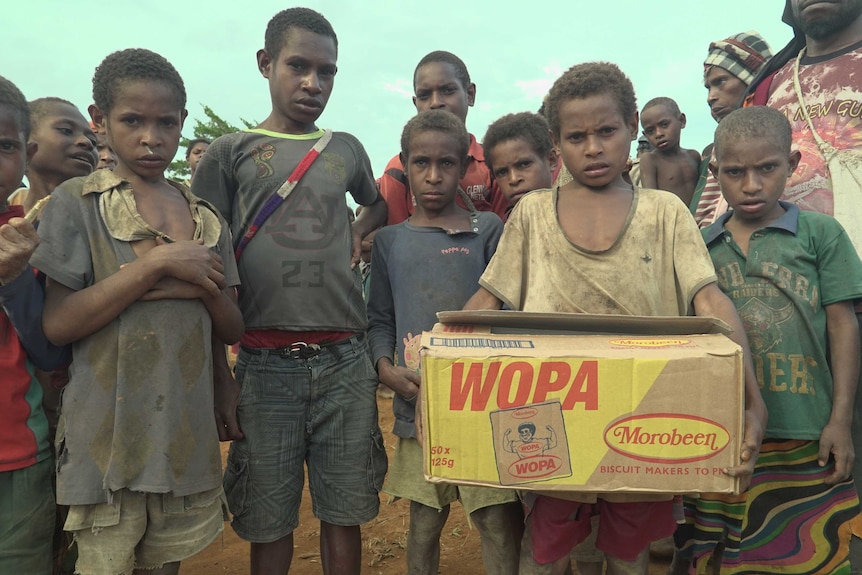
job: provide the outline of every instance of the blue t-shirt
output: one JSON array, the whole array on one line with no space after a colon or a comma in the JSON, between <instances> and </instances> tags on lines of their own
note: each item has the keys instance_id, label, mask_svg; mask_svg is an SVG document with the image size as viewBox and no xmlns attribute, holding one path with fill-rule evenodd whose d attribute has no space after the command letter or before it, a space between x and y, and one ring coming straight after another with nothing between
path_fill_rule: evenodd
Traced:
<instances>
[{"instance_id":1,"label":"blue t-shirt","mask_svg":"<svg viewBox=\"0 0 862 575\"><path fill-rule=\"evenodd\" d=\"M374 364L383 357L395 358L395 364L418 370L418 350L419 338L424 330L431 329L437 320L436 313L441 311L460 310L479 287L478 281L495 250L504 226L499 217L489 212L477 212L470 215L471 229L462 231L448 231L438 227L415 227L407 221L381 229L376 235L372 250L372 268L368 303L369 339ZM393 404L395 415L394 433L401 437L415 437L414 404L396 395Z\"/></svg>"}]
</instances>

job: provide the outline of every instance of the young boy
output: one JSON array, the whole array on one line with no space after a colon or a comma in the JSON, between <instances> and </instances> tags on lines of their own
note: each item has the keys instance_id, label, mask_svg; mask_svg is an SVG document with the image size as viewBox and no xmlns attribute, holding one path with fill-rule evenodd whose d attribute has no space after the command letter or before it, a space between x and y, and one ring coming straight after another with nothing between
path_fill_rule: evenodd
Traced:
<instances>
[{"instance_id":1,"label":"young boy","mask_svg":"<svg viewBox=\"0 0 862 575\"><path fill-rule=\"evenodd\" d=\"M478 280L495 249L504 225L495 214L465 210L455 204L459 181L467 167L470 138L462 122L447 112L435 110L421 112L407 123L402 133L400 157L416 201L415 211L407 221L378 231L371 256L374 262L368 306L369 338L380 381L394 390L395 434L399 438L384 490L391 495L410 500L410 526L407 543L407 573L436 575L439 566L440 534L448 516L450 502L459 499L480 533L486 573L516 574L518 569L518 546L523 518L515 492L485 488L430 484L422 475L422 449L416 437L414 407L420 384L418 349L422 331L433 327L438 311L460 309L477 289Z\"/></svg>"},{"instance_id":2,"label":"young boy","mask_svg":"<svg viewBox=\"0 0 862 575\"><path fill-rule=\"evenodd\" d=\"M97 150L97 136L89 123L74 104L58 97L44 97L29 102L32 128L29 142L36 145L36 151L28 163L26 173L30 188L21 188L7 200L10 205L21 205L26 215L40 199L51 195L58 186L71 178L88 175L94 171L98 161ZM43 404L49 423L52 444L56 432L59 416L61 388L68 382L68 371L64 368L50 373L37 369L36 375L43 388ZM34 221L34 226L38 227L38 214Z\"/></svg>"},{"instance_id":3,"label":"young boy","mask_svg":"<svg viewBox=\"0 0 862 575\"><path fill-rule=\"evenodd\" d=\"M574 66L555 82L546 104L551 132L572 181L558 188L535 191L522 199L507 224L496 253L480 280L481 289L470 299L465 309L499 309L504 303L514 310L546 312L552 311L673 316L693 313L721 318L735 328L731 337L747 350L747 342L735 309L715 284L714 270L688 210L670 193L634 188L623 179L632 140L636 137L638 121L635 96L631 82L613 63L588 63ZM675 528L669 495L656 498L637 495L573 493L571 502L540 494L532 505L522 546L522 550L522 571L562 573L567 567L569 551L590 533L591 516L600 516L595 546L607 556L608 573L633 572L625 569L646 569L649 542L670 535ZM743 440L741 464L724 472L745 479L754 466L766 412L756 386L752 363L746 351L746 434Z\"/></svg>"},{"instance_id":4,"label":"young boy","mask_svg":"<svg viewBox=\"0 0 862 575\"><path fill-rule=\"evenodd\" d=\"M650 100L641 111L641 124L645 135L654 149L640 155L640 173L643 187L670 191L679 197L687 207L690 203L699 177L698 169L701 160L700 155L696 150L680 148L680 133L686 124L686 118L672 98L661 97Z\"/></svg>"},{"instance_id":5,"label":"young boy","mask_svg":"<svg viewBox=\"0 0 862 575\"><path fill-rule=\"evenodd\" d=\"M190 168L189 185L193 179L198 166L201 159L211 143L211 141L205 138L196 138L189 141L187 147L185 158Z\"/></svg>"},{"instance_id":6,"label":"young boy","mask_svg":"<svg viewBox=\"0 0 862 575\"><path fill-rule=\"evenodd\" d=\"M21 205L25 213L29 212L40 199L50 196L60 184L71 178L88 175L93 171L97 161L97 136L91 125L72 102L56 97L44 97L29 102L32 128L29 142L36 146L36 152L28 163L26 172L30 187L19 189L9 200L9 205ZM63 387L68 383L68 367L64 366L49 372L36 368L35 375L42 387L42 406L48 421L50 442L53 448L59 420L60 398ZM55 527L54 556L55 572L62 572L62 565L74 566L74 552L70 553L72 537L62 531L66 515L66 508L60 506ZM38 230L38 213L32 222Z\"/></svg>"},{"instance_id":7,"label":"young boy","mask_svg":"<svg viewBox=\"0 0 862 575\"><path fill-rule=\"evenodd\" d=\"M68 348L57 348L48 342L42 330L43 287L27 263L40 240L33 226L23 219L24 211L20 206L6 206L6 198L21 185L27 162L35 153L37 144L29 142L31 125L29 108L23 95L11 81L0 76L0 308L0 422L0 503L0 572L28 575L43 575L51 572L55 511L51 455L48 425L41 403L41 388L34 374L34 364L46 370L65 365L69 359Z\"/></svg>"},{"instance_id":8,"label":"young boy","mask_svg":"<svg viewBox=\"0 0 862 575\"><path fill-rule=\"evenodd\" d=\"M96 137L96 151L98 159L98 164L96 165L96 169L106 169L113 170L116 164L116 157L107 142L107 135L94 129ZM91 128L93 127L91 123Z\"/></svg>"},{"instance_id":9,"label":"young boy","mask_svg":"<svg viewBox=\"0 0 862 575\"><path fill-rule=\"evenodd\" d=\"M29 103L32 126L30 141L37 144L37 150L27 167L27 177L30 188L17 191L9 200L10 205L22 205L26 214L41 199L51 194L56 187L70 178L89 175L95 168L98 161L96 153L96 136L88 122L74 104L66 100L55 97L43 97Z\"/></svg>"},{"instance_id":10,"label":"young boy","mask_svg":"<svg viewBox=\"0 0 862 575\"><path fill-rule=\"evenodd\" d=\"M413 77L414 93L413 102L418 112L434 109L442 109L453 114L465 124L469 107L474 105L476 88L463 61L454 54L444 51L435 51L424 56L416 66ZM485 163L485 156L483 148L470 133L469 160L465 174L460 181L461 190L477 210L494 212L505 221L509 205L493 179ZM415 200L409 189L409 184L399 155L395 155L387 165L380 180L380 191L388 206L388 225L400 223L414 213ZM459 191L458 205L464 208L468 207Z\"/></svg>"},{"instance_id":11,"label":"young boy","mask_svg":"<svg viewBox=\"0 0 862 575\"><path fill-rule=\"evenodd\" d=\"M510 210L514 208L523 196L531 191L551 188L554 182L554 175L560 160L550 137L550 130L546 119L538 114L523 112L504 116L490 124L483 140L483 146L486 152L486 160L501 189L511 204ZM591 536L573 548L569 555L571 560L577 564L577 572L581 575L599 575L603 572L604 554L595 548L595 536ZM521 441L527 441L519 427L518 431Z\"/></svg>"},{"instance_id":12,"label":"young boy","mask_svg":"<svg viewBox=\"0 0 862 575\"><path fill-rule=\"evenodd\" d=\"M187 100L181 77L168 61L149 50L129 49L108 55L97 68L93 80L93 122L105 131L118 160L114 171L104 170L62 183L52 194L39 225L41 241L32 263L48 277L43 322L46 336L56 345L73 344L70 380L64 391L57 445L57 503L71 506L64 528L74 534L78 549L76 572L99 574L161 569L160 573L178 573L180 561L202 550L222 532L224 510L218 437L209 412L213 407L212 336L228 342L238 340L244 326L232 289L238 282L227 227L212 207L191 195L185 187L165 179L164 172L177 151Z\"/></svg>"},{"instance_id":13,"label":"young boy","mask_svg":"<svg viewBox=\"0 0 862 575\"><path fill-rule=\"evenodd\" d=\"M361 238L385 223L386 205L377 190L368 158L360 142L350 134L337 132L286 200L278 206L241 254L239 299L248 330L242 339L234 381L222 360L216 389L225 399L216 413L223 439L233 438L224 482L236 532L251 543L251 573L287 573L292 557L306 463L314 512L321 521L321 559L325 573L359 574L361 563L360 524L375 518L379 508L379 491L386 469L386 457L379 427L375 392L377 381L364 333L367 321L359 274L353 267L359 260ZM321 14L306 8L290 8L275 15L266 27L265 48L256 53L260 72L268 81L273 110L257 128L215 139L198 166L192 189L213 202L229 222L235 238L243 238L262 208L310 150L327 134L316 126L332 91L336 71L337 37L329 22ZM350 228L345 194L349 191L356 202L366 206ZM237 414L244 428L240 431L236 423Z\"/></svg>"},{"instance_id":14,"label":"young boy","mask_svg":"<svg viewBox=\"0 0 862 575\"><path fill-rule=\"evenodd\" d=\"M536 189L549 188L553 182L553 174L558 162L558 157L550 138L548 123L541 115L528 112L504 115L489 125L483 140L486 162L509 205L511 210L526 193Z\"/></svg>"},{"instance_id":15,"label":"young boy","mask_svg":"<svg viewBox=\"0 0 862 575\"><path fill-rule=\"evenodd\" d=\"M792 129L783 113L763 106L736 110L722 120L715 133L713 172L731 209L703 232L718 276L719 285L737 307L750 342L762 394L770 413L760 454L748 492L738 497L706 496L687 504L689 524L679 530L678 543L688 538L678 556L676 565L682 573L691 561L703 573L717 543L725 548L714 557L714 568L742 573L850 573L848 550L852 523L859 513L859 502L851 475L854 456L850 429L859 368L859 333L852 303L862 296L862 265L844 229L830 216L800 209L779 199L801 156L799 151L791 151Z\"/></svg>"}]
</instances>

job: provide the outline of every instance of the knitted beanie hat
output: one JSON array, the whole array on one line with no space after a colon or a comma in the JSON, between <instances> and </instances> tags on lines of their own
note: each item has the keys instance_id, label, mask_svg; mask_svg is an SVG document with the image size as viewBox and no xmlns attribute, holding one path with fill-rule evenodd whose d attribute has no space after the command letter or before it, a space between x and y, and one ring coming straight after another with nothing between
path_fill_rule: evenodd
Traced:
<instances>
[{"instance_id":1,"label":"knitted beanie hat","mask_svg":"<svg viewBox=\"0 0 862 575\"><path fill-rule=\"evenodd\" d=\"M723 40L712 42L709 47L709 53L704 63L705 74L714 66L727 70L745 84L750 85L756 75L772 56L770 48L764 38L754 30L734 35Z\"/></svg>"}]
</instances>

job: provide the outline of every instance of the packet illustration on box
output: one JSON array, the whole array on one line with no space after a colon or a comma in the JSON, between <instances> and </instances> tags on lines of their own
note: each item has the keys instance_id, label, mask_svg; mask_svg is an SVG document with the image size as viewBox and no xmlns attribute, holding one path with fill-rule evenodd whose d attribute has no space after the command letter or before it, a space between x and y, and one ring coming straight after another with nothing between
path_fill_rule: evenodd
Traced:
<instances>
[{"instance_id":1,"label":"packet illustration on box","mask_svg":"<svg viewBox=\"0 0 862 575\"><path fill-rule=\"evenodd\" d=\"M490 412L490 416L497 468L501 485L515 485L572 476L570 454L560 400L552 401Z\"/></svg>"}]
</instances>

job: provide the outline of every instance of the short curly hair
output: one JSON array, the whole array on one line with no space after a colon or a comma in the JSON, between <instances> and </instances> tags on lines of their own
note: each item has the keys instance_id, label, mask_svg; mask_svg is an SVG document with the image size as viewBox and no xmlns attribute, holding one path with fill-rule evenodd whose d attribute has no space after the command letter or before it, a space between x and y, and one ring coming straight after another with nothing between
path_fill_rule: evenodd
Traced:
<instances>
[{"instance_id":1,"label":"short curly hair","mask_svg":"<svg viewBox=\"0 0 862 575\"><path fill-rule=\"evenodd\" d=\"M69 101L58 97L49 96L36 99L29 102L28 106L30 110L31 124L33 130L35 130L44 118L49 115L54 105L58 104L70 106L77 109L75 105Z\"/></svg>"},{"instance_id":2,"label":"short curly hair","mask_svg":"<svg viewBox=\"0 0 862 575\"><path fill-rule=\"evenodd\" d=\"M437 62L451 64L455 70L456 76L465 92L471 83L470 75L465 64L459 57L452 53L447 51L438 50L429 53L421 59L414 70L413 80L414 90L416 85L416 77L419 70L424 65Z\"/></svg>"},{"instance_id":3,"label":"short curly hair","mask_svg":"<svg viewBox=\"0 0 862 575\"><path fill-rule=\"evenodd\" d=\"M560 132L559 110L564 102L573 99L602 94L612 97L626 121L632 119L637 112L637 102L632 82L615 64L607 62L589 62L573 66L555 81L548 95L545 105L546 118L554 135L558 137Z\"/></svg>"},{"instance_id":4,"label":"short curly hair","mask_svg":"<svg viewBox=\"0 0 862 575\"><path fill-rule=\"evenodd\" d=\"M321 14L311 9L303 7L294 7L280 11L269 20L265 33L265 39L264 48L268 55L273 59L277 58L281 50L287 41L291 28L301 28L317 34L329 37L334 41L337 57L338 45L337 36L330 22Z\"/></svg>"},{"instance_id":5,"label":"short curly hair","mask_svg":"<svg viewBox=\"0 0 862 575\"><path fill-rule=\"evenodd\" d=\"M405 160L409 157L410 144L417 135L429 131L436 131L444 133L452 137L458 145L458 153L463 162L467 161L470 142L470 137L464 124L457 117L450 113L442 110L428 110L419 113L409 120L402 131L401 142L401 154Z\"/></svg>"},{"instance_id":6,"label":"short curly hair","mask_svg":"<svg viewBox=\"0 0 862 575\"><path fill-rule=\"evenodd\" d=\"M722 119L715 131L714 140L714 152L716 159L720 164L722 154L726 146L730 143L753 139L761 139L775 143L780 148L781 152L789 155L791 151L792 139L792 128L786 116L777 110L766 106L754 106L737 109Z\"/></svg>"},{"instance_id":7,"label":"short curly hair","mask_svg":"<svg viewBox=\"0 0 862 575\"><path fill-rule=\"evenodd\" d=\"M681 112L676 101L669 97L656 97L647 102L642 109L641 113L642 113L651 108L657 106L664 106L672 116L679 116Z\"/></svg>"},{"instance_id":8,"label":"short curly hair","mask_svg":"<svg viewBox=\"0 0 862 575\"><path fill-rule=\"evenodd\" d=\"M128 83L142 80L159 81L168 85L174 90L178 107L185 110L186 93L183 81L180 75L171 63L161 55L146 49L135 48L118 51L109 54L96 68L92 82L94 103L105 115L113 108L117 94Z\"/></svg>"},{"instance_id":9,"label":"short curly hair","mask_svg":"<svg viewBox=\"0 0 862 575\"><path fill-rule=\"evenodd\" d=\"M500 143L521 138L527 142L539 158L547 158L553 146L549 133L549 125L545 118L538 114L530 112L523 112L505 115L491 123L487 130L482 143L485 153L485 161L493 174L493 168L490 151Z\"/></svg>"},{"instance_id":10,"label":"short curly hair","mask_svg":"<svg viewBox=\"0 0 862 575\"><path fill-rule=\"evenodd\" d=\"M30 110L26 99L21 91L13 82L0 75L0 106L8 109L15 116L19 128L23 133L25 140L29 140L31 129L31 119Z\"/></svg>"}]
</instances>

